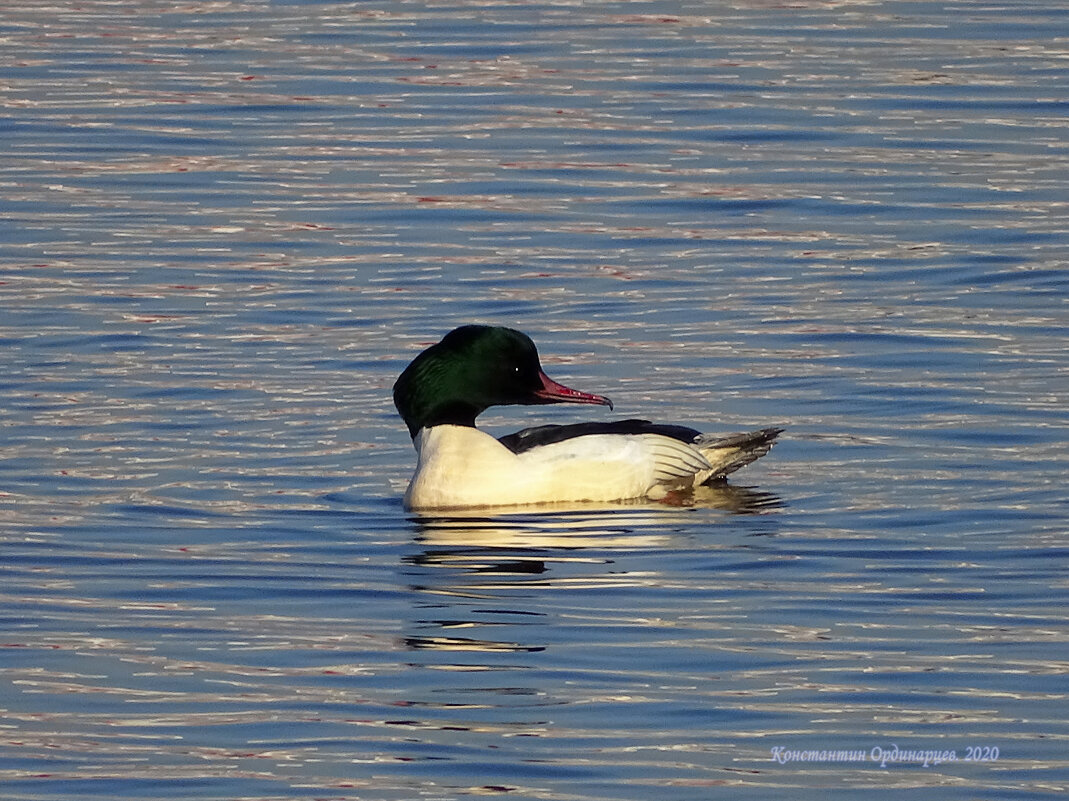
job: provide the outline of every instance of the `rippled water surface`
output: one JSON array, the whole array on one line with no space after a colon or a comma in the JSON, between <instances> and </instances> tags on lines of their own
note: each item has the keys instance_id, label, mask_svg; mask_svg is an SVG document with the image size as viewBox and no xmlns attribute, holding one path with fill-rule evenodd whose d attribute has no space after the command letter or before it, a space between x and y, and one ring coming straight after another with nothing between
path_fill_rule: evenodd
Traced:
<instances>
[{"instance_id":1,"label":"rippled water surface","mask_svg":"<svg viewBox=\"0 0 1069 801\"><path fill-rule=\"evenodd\" d=\"M1061 798L1069 785L1066 298L1069 233L1069 16L1058 2L523 3L8 2L0 14L0 346L0 794L5 799L444 799L484 795L561 801L857 798L863 793L964 800ZM393 379L417 351L457 324L504 323L531 333L555 379L612 397L620 413L728 432L772 424L788 428L774 452L685 508L650 503L430 519L407 516L399 502L415 456L389 397ZM572 407L492 410L481 421L497 434L535 422L609 418L607 410Z\"/></svg>"}]
</instances>

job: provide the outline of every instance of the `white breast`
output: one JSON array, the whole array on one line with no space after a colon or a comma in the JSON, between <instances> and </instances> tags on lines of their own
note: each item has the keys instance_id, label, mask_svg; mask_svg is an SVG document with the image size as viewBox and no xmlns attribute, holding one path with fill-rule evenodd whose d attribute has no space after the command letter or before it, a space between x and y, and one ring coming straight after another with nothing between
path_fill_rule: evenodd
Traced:
<instances>
[{"instance_id":1,"label":"white breast","mask_svg":"<svg viewBox=\"0 0 1069 801\"><path fill-rule=\"evenodd\" d=\"M584 501L610 501L644 497L654 490L677 484L691 486L695 476L711 467L698 450L678 440L658 435L587 435L531 449L516 455L488 434L467 426L442 425L420 430L414 441L419 460L404 500L406 508L424 510Z\"/></svg>"}]
</instances>

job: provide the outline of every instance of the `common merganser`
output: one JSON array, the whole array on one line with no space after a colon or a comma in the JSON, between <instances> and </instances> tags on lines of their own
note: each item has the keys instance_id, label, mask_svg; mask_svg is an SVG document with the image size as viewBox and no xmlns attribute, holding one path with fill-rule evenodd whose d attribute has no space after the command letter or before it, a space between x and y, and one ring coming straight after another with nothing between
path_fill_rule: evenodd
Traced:
<instances>
[{"instance_id":1,"label":"common merganser","mask_svg":"<svg viewBox=\"0 0 1069 801\"><path fill-rule=\"evenodd\" d=\"M408 510L439 510L595 501L602 502L648 498L660 501L673 491L686 490L720 479L768 452L782 428L770 428L724 437L709 436L686 426L656 424L636 419L532 427L498 439L474 427L477 415L495 405L566 403L613 406L607 397L571 389L550 379L541 368L536 346L528 336L511 328L467 324L451 331L438 343L421 352L402 373L392 388L395 406L409 429L419 459L403 501Z\"/></svg>"}]
</instances>

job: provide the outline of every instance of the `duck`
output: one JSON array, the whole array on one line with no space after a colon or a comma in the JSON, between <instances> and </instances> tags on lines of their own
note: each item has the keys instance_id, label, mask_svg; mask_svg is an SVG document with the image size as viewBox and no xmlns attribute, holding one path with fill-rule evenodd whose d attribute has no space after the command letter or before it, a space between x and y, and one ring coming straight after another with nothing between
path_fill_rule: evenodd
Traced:
<instances>
[{"instance_id":1,"label":"duck","mask_svg":"<svg viewBox=\"0 0 1069 801\"><path fill-rule=\"evenodd\" d=\"M489 407L512 405L575 404L615 408L608 397L569 388L550 378L542 368L536 346L528 335L509 327L471 324L450 330L439 342L423 350L402 372L393 387L393 401L410 434L418 460L402 501L406 510L417 512L595 502L658 501L704 484L723 481L727 475L766 454L784 429L771 427L729 436L714 436L686 426L630 419L533 426L499 438L476 428L475 419Z\"/></svg>"}]
</instances>

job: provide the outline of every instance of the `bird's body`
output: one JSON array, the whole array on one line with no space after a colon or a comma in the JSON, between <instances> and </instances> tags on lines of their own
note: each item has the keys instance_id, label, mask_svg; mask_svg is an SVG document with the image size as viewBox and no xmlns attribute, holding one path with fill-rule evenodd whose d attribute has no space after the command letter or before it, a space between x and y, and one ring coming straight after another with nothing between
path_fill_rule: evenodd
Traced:
<instances>
[{"instance_id":1,"label":"bird's body","mask_svg":"<svg viewBox=\"0 0 1069 801\"><path fill-rule=\"evenodd\" d=\"M662 434L583 434L515 453L499 440L475 428L455 425L441 425L422 429L414 440L419 462L404 498L409 509L439 509L560 503L586 501L615 501L646 497L657 499L674 490L687 490L724 475L765 453L778 430L769 430L692 445Z\"/></svg>"},{"instance_id":2,"label":"bird's body","mask_svg":"<svg viewBox=\"0 0 1069 801\"><path fill-rule=\"evenodd\" d=\"M690 428L632 420L529 428L498 440L475 427L474 418L490 405L557 403L563 402L612 406L606 397L571 390L551 380L542 372L533 343L521 332L490 326L463 326L418 356L395 383L394 401L411 431L419 462L403 500L407 509L438 510L580 502L609 502L647 497L657 499L674 490L686 490L722 477L768 452L781 429L770 428L724 438L710 437Z\"/></svg>"}]
</instances>

